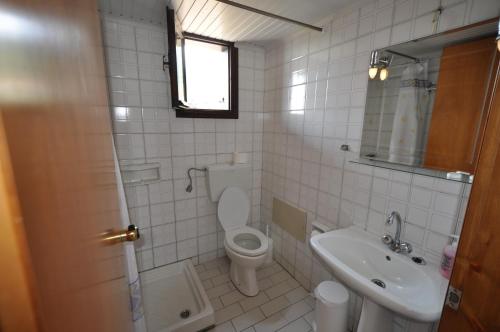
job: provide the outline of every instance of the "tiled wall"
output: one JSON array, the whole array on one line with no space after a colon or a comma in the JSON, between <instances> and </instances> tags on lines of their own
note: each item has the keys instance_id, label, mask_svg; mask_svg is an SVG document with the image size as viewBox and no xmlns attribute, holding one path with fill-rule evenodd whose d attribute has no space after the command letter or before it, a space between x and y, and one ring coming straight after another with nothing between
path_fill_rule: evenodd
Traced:
<instances>
[{"instance_id":1,"label":"tiled wall","mask_svg":"<svg viewBox=\"0 0 500 332\"><path fill-rule=\"evenodd\" d=\"M359 155L368 76L369 53L372 49L381 48L431 34L433 30L433 11L440 5L438 0L382 0L358 2L335 14L323 33L314 32L292 36L284 42L271 45L266 51L262 192L262 221L271 223L272 197L280 197L308 211L308 234L311 221L316 219L335 228L340 228L355 225L378 236L394 231L394 227L389 229L384 225L386 217L393 210L399 211L404 218L403 239L412 242L416 252L425 256L431 262L439 261L442 250L449 240L448 234L459 231L468 197L469 185L417 175L349 163ZM273 224L275 258L307 289L312 289L321 281L333 277L313 255L308 245L297 241ZM497 16L500 10L500 1L462 1L443 1L444 10L436 30L442 31ZM431 327L396 319L395 326L397 331L409 329L426 331ZM360 299L354 296L351 313L351 324L355 324L356 308L360 308ZM347 153L339 149L340 144L348 144L351 150Z\"/></svg>"},{"instance_id":2,"label":"tiled wall","mask_svg":"<svg viewBox=\"0 0 500 332\"><path fill-rule=\"evenodd\" d=\"M136 246L139 267L141 271L188 258L203 262L225 254L223 248L224 234L216 219L216 204L210 202L207 196L204 173L198 173L191 193L186 192L187 179L186 172L189 167L195 166L199 167L231 160L231 153L235 151L247 153L253 168L253 180L251 222L258 227L260 220L260 209L262 150L264 70L264 49L246 44L239 45L239 101L239 119L186 119L176 118L171 106L168 72L162 71L162 57L166 52L166 28L103 16L103 29L109 80L110 98L114 132L119 160L122 165L160 162L161 180L139 185L126 185L126 195L132 222L140 227L142 239Z\"/></svg>"}]
</instances>

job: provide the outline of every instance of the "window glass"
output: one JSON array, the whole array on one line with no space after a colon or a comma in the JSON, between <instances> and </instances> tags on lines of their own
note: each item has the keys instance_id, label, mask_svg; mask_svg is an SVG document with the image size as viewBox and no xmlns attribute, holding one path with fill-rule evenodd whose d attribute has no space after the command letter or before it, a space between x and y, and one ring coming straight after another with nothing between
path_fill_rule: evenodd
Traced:
<instances>
[{"instance_id":1,"label":"window glass","mask_svg":"<svg viewBox=\"0 0 500 332\"><path fill-rule=\"evenodd\" d=\"M228 47L189 39L184 39L184 49L185 71L186 74L185 81L186 86L184 99L182 98L189 107L200 109L208 109L229 110L229 64ZM181 95L181 82L179 82L179 98Z\"/></svg>"},{"instance_id":2,"label":"window glass","mask_svg":"<svg viewBox=\"0 0 500 332\"><path fill-rule=\"evenodd\" d=\"M175 13L170 7L167 11L168 57L168 67L170 79L170 86L172 105L176 113L176 117L189 118L215 118L238 119L238 49L233 42L211 38L183 31L177 31L178 27L175 22Z\"/></svg>"},{"instance_id":3,"label":"window glass","mask_svg":"<svg viewBox=\"0 0 500 332\"><path fill-rule=\"evenodd\" d=\"M177 73L178 95L178 99L183 102L186 103L185 94L184 78L183 74L184 60L182 48L182 39L177 39L176 42L176 49L177 69Z\"/></svg>"}]
</instances>

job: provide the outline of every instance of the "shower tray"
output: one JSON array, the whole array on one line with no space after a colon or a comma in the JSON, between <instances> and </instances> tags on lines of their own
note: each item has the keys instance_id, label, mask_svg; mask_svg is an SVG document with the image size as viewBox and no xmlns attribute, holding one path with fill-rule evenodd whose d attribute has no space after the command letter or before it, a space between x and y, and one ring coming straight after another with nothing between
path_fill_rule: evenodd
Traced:
<instances>
[{"instance_id":1,"label":"shower tray","mask_svg":"<svg viewBox=\"0 0 500 332\"><path fill-rule=\"evenodd\" d=\"M215 318L214 311L191 261L186 260L180 262L168 265L140 273L140 277L143 291L143 300L145 312L147 328L148 332L189 332L205 330L215 325Z\"/></svg>"}]
</instances>

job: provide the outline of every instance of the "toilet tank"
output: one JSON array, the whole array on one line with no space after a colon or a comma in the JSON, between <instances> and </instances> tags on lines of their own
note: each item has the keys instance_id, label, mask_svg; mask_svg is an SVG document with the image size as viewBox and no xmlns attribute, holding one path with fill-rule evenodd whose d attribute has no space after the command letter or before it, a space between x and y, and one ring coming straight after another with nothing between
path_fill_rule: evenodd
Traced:
<instances>
[{"instance_id":1,"label":"toilet tank","mask_svg":"<svg viewBox=\"0 0 500 332\"><path fill-rule=\"evenodd\" d=\"M218 201L225 188L230 187L237 187L245 191L251 189L252 179L252 174L250 164L217 164L208 166L207 177L207 188L211 201L214 202Z\"/></svg>"}]
</instances>

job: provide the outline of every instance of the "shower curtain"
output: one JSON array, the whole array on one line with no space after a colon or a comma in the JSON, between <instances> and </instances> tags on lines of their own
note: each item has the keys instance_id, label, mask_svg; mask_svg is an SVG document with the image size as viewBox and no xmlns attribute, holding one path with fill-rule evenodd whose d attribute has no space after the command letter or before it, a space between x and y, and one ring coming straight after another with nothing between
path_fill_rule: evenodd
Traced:
<instances>
[{"instance_id":1,"label":"shower curtain","mask_svg":"<svg viewBox=\"0 0 500 332\"><path fill-rule=\"evenodd\" d=\"M422 151L421 141L422 131L426 109L429 104L429 98L426 88L428 87L427 72L427 62L409 64L404 70L402 74L400 88L396 107L396 111L394 119L389 150L389 162L414 165L420 163Z\"/></svg>"},{"instance_id":2,"label":"shower curtain","mask_svg":"<svg viewBox=\"0 0 500 332\"><path fill-rule=\"evenodd\" d=\"M133 243L124 243L127 269L127 273L130 295L130 303L135 332L147 332L142 299L142 295L138 270L135 251ZM113 139L113 152L115 168L115 173L120 206L120 216L122 227L127 228L130 224L129 214L121 175L119 163L117 157L115 145Z\"/></svg>"}]
</instances>

